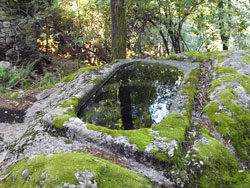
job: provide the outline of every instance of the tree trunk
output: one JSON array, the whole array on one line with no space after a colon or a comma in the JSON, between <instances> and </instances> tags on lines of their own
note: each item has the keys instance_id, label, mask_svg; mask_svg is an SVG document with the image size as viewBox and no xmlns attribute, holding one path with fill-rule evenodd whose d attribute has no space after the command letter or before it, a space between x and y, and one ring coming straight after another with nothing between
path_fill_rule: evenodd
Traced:
<instances>
[{"instance_id":1,"label":"tree trunk","mask_svg":"<svg viewBox=\"0 0 250 188\"><path fill-rule=\"evenodd\" d=\"M226 28L225 23L225 15L224 4L223 0L219 0L218 4L219 10L219 25L220 33L220 37L222 41L223 46L223 50L228 50L229 42L229 37L230 39L229 32Z\"/></svg>"},{"instance_id":2,"label":"tree trunk","mask_svg":"<svg viewBox=\"0 0 250 188\"><path fill-rule=\"evenodd\" d=\"M119 59L125 59L126 57L126 41L127 37L126 26L125 4L124 0L111 0L111 13L112 27L111 32L112 30L112 48L111 52L112 60Z\"/></svg>"}]
</instances>

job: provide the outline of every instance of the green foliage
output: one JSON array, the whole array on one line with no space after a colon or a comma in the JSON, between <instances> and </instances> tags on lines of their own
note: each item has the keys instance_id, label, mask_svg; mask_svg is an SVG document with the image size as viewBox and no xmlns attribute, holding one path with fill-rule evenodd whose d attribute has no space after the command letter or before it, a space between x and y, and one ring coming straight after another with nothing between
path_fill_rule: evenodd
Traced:
<instances>
[{"instance_id":1,"label":"green foliage","mask_svg":"<svg viewBox=\"0 0 250 188\"><path fill-rule=\"evenodd\" d=\"M63 186L64 183L68 183L75 186L79 183L75 175L76 172L84 172L86 171L94 173L94 175L91 179L91 182L96 182L99 187L104 188L108 188L112 187L121 188L127 187L134 188L139 188L152 187L150 181L146 179L142 176L134 173L124 168L118 166L108 161L85 154L75 153L59 153L48 156L46 155L40 155L32 159L24 159L18 162L12 166L9 170L3 173L10 173L6 179L0 181L1 187L37 187L37 185L47 187L56 187ZM45 178L41 178L43 173L47 174ZM28 174L22 174L26 169Z\"/></svg>"},{"instance_id":2,"label":"green foliage","mask_svg":"<svg viewBox=\"0 0 250 188\"><path fill-rule=\"evenodd\" d=\"M29 87L32 83L28 82L30 81L25 80L29 78L31 77L26 75L29 75L31 71L31 67L26 67L28 68L22 68L10 69L6 69L0 68L0 93L5 93L9 91L5 89L8 88L10 88L14 86L18 81L19 83L17 84L24 88L25 88ZM26 79L22 79L25 78L27 78Z\"/></svg>"}]
</instances>

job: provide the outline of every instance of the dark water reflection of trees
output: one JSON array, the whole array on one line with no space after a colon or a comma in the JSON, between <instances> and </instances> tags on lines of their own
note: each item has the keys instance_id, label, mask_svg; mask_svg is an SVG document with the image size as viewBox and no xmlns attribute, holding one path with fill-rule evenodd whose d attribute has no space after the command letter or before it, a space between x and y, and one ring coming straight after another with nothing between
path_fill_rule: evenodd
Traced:
<instances>
[{"instance_id":1,"label":"dark water reflection of trees","mask_svg":"<svg viewBox=\"0 0 250 188\"><path fill-rule=\"evenodd\" d=\"M177 69L169 66L156 63L152 64L146 63L148 64L135 64L121 69L96 93L86 104L83 110L80 111L80 116L83 121L112 129L122 129L126 130L131 129L136 129L150 127L154 122L154 116L151 112L158 109L152 109L152 104L165 100L169 104L165 107L170 109L171 101L176 92L176 82L179 78L181 74Z\"/></svg>"}]
</instances>

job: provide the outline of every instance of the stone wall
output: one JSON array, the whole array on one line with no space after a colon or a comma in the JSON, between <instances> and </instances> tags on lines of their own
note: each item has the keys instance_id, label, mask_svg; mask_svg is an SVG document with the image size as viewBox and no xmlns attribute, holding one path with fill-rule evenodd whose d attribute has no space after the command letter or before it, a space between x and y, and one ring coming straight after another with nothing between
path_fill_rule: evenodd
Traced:
<instances>
[{"instance_id":1,"label":"stone wall","mask_svg":"<svg viewBox=\"0 0 250 188\"><path fill-rule=\"evenodd\" d=\"M0 56L0 60L7 60L11 62L20 62L25 59L36 59L38 56L38 46L36 40L36 34L33 23L20 14L20 9L18 9L18 4L13 1L9 0L0 0Z\"/></svg>"}]
</instances>

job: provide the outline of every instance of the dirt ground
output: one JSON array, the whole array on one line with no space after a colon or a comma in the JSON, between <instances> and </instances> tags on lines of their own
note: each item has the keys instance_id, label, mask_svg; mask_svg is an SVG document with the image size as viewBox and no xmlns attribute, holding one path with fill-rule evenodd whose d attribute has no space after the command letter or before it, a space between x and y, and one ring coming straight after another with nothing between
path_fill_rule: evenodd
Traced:
<instances>
[{"instance_id":1,"label":"dirt ground","mask_svg":"<svg viewBox=\"0 0 250 188\"><path fill-rule=\"evenodd\" d=\"M24 120L24 116L25 118L26 111L36 100L35 95L41 91L35 90L37 91L28 92L28 93L21 96L13 99L9 99L10 96L5 94L6 95L0 95L0 123L11 123L9 124L22 123Z\"/></svg>"}]
</instances>

